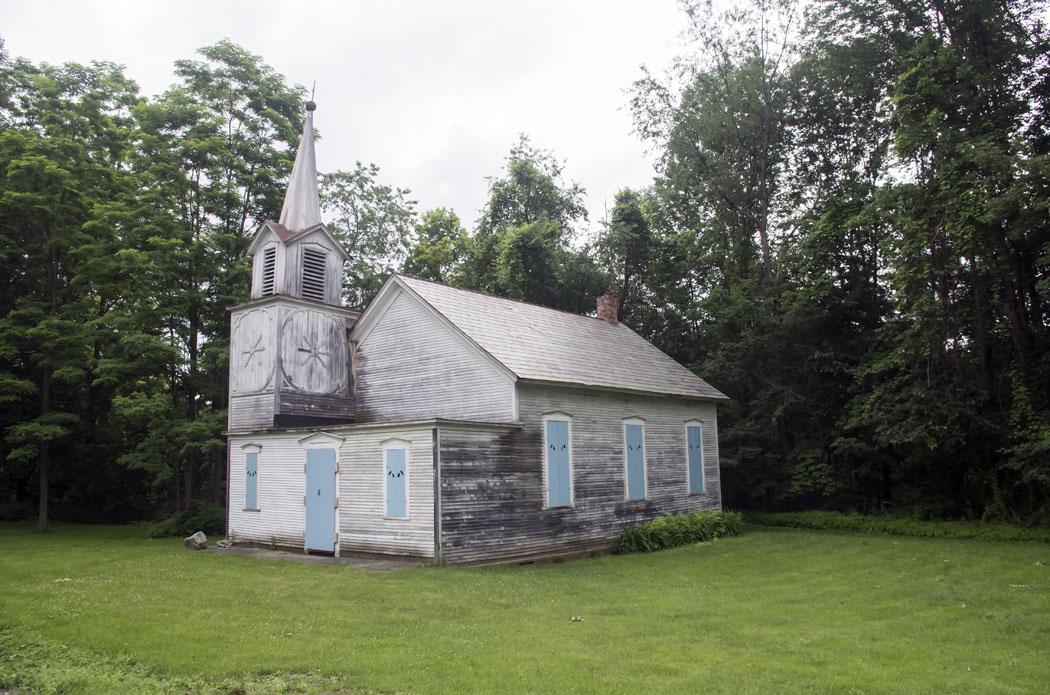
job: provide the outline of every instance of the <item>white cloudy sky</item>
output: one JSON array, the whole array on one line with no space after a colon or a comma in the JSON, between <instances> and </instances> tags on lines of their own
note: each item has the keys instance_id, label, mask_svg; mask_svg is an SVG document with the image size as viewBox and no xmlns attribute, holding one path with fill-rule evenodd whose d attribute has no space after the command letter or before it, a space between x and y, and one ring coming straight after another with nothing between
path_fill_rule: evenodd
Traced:
<instances>
[{"instance_id":1,"label":"white cloudy sky","mask_svg":"<svg viewBox=\"0 0 1050 695\"><path fill-rule=\"evenodd\" d=\"M173 81L173 62L225 37L257 54L294 84L317 84L316 126L325 135L316 152L321 171L352 168L356 160L377 163L384 183L410 188L421 209L452 207L470 228L486 198L486 177L499 174L511 145L521 131L566 162L566 176L585 187L592 225L602 218L619 188L647 186L652 177L652 158L633 131L626 90L639 75L642 63L660 73L678 49L678 35L685 21L674 0L483 0L432 2L402 0L325 2L106 0L0 0L0 33L10 54L38 62L107 60L123 64L147 96L160 93Z\"/></svg>"}]
</instances>

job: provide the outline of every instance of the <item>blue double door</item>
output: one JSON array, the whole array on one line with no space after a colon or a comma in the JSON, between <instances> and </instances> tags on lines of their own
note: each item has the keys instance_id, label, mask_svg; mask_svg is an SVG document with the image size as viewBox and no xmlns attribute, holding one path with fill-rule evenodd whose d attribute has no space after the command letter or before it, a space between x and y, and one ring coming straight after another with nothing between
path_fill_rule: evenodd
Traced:
<instances>
[{"instance_id":1,"label":"blue double door","mask_svg":"<svg viewBox=\"0 0 1050 695\"><path fill-rule=\"evenodd\" d=\"M336 474L334 449L307 449L306 454L305 537L305 549L309 551L334 552L336 527L335 515L336 505Z\"/></svg>"}]
</instances>

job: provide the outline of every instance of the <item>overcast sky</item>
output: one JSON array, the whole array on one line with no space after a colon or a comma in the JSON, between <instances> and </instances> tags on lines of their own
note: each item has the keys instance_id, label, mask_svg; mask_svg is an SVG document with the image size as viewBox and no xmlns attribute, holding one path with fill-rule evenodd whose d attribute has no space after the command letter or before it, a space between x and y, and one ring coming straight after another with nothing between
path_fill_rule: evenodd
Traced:
<instances>
[{"instance_id":1,"label":"overcast sky","mask_svg":"<svg viewBox=\"0 0 1050 695\"><path fill-rule=\"evenodd\" d=\"M173 82L173 61L194 56L196 49L226 38L259 55L292 84L317 85L315 122L324 137L316 152L320 171L351 169L357 160L378 164L382 183L411 189L419 210L452 207L470 229L486 199L486 176L499 175L518 133L527 133L536 146L550 150L566 163L565 176L586 188L592 227L603 217L619 188L647 186L653 176L652 158L633 131L626 90L639 75L642 63L661 73L678 49L678 35L686 20L674 0L445 1L321 2L106 0L0 0L0 33L10 54L38 62L107 60L123 64L146 96L158 94Z\"/></svg>"}]
</instances>

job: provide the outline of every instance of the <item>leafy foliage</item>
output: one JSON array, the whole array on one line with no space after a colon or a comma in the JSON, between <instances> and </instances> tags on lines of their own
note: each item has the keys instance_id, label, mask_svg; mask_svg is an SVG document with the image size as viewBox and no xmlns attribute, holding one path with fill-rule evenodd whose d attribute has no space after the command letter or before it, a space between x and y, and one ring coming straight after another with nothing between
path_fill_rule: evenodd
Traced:
<instances>
[{"instance_id":1,"label":"leafy foliage","mask_svg":"<svg viewBox=\"0 0 1050 695\"><path fill-rule=\"evenodd\" d=\"M1036 3L952 3L827 0L813 5L803 19L789 3L759 0L720 14L705 2L686 3L694 52L680 59L663 81L647 73L636 84L632 102L637 130L663 153L652 204L645 207L658 263L640 278L643 305L624 312L624 319L734 399L719 419L724 491L730 503L764 510L819 506L870 511L905 510L927 518L990 516L1044 522L1050 514L1050 492L1045 469L1050 367L1046 282L1050 227L1045 207L1047 139L1038 127L1048 110L1048 37Z\"/></svg>"},{"instance_id":2,"label":"leafy foliage","mask_svg":"<svg viewBox=\"0 0 1050 695\"><path fill-rule=\"evenodd\" d=\"M464 256L469 238L458 216L451 210L444 208L424 212L415 229L416 241L402 267L403 271L411 275L444 283L454 283L459 262Z\"/></svg>"},{"instance_id":3,"label":"leafy foliage","mask_svg":"<svg viewBox=\"0 0 1050 695\"><path fill-rule=\"evenodd\" d=\"M655 551L695 543L705 542L727 536L738 535L741 530L741 514L736 512L695 511L689 514L671 514L659 517L651 521L626 528L617 538L613 546L613 553L618 554Z\"/></svg>"},{"instance_id":4,"label":"leafy foliage","mask_svg":"<svg viewBox=\"0 0 1050 695\"><path fill-rule=\"evenodd\" d=\"M580 312L593 310L593 300L606 283L603 273L596 265L588 248L572 248L577 223L587 218L582 189L577 183L562 183L563 166L551 153L535 148L524 134L508 155L505 177L489 179L489 198L474 233L466 239L464 258L454 276L462 286L546 306Z\"/></svg>"},{"instance_id":5,"label":"leafy foliage","mask_svg":"<svg viewBox=\"0 0 1050 695\"><path fill-rule=\"evenodd\" d=\"M411 246L415 217L415 201L409 199L410 191L378 183L379 168L375 164L363 165L359 161L353 171L339 171L321 176L322 215L327 225L352 258L344 270L344 299L352 305L364 305L376 292L387 275L404 261Z\"/></svg>"},{"instance_id":6,"label":"leafy foliage","mask_svg":"<svg viewBox=\"0 0 1050 695\"><path fill-rule=\"evenodd\" d=\"M178 537L186 537L200 531L209 536L225 534L226 526L226 512L223 506L202 500L195 500L188 509L177 513L163 520L146 525L146 537L151 538Z\"/></svg>"},{"instance_id":7,"label":"leafy foliage","mask_svg":"<svg viewBox=\"0 0 1050 695\"><path fill-rule=\"evenodd\" d=\"M325 215L354 258L347 270L349 302L367 302L389 269L586 315L605 290L618 292L620 320L731 397L719 414L723 494L731 506L765 510L830 509L902 514L921 519L960 518L1050 523L1050 40L1042 1L820 0L801 9L787 0L755 0L721 11L705 0L688 0L685 51L664 77L644 71L630 97L637 132L660 157L652 187L619 192L608 220L587 236L583 188L567 179L565 163L522 136L511 148L503 171L489 179L489 200L469 230L450 209L417 214L408 190L380 182L378 166L366 164L324 176ZM249 270L243 251L260 220L277 217L302 118L302 87L291 86L259 57L225 40L175 64L176 84L147 99L117 65L38 65L0 54L0 506L20 511L36 500L41 528L56 508L63 518L118 519L185 512L197 499L222 500L229 319L224 307L246 298Z\"/></svg>"},{"instance_id":8,"label":"leafy foliage","mask_svg":"<svg viewBox=\"0 0 1050 695\"><path fill-rule=\"evenodd\" d=\"M779 513L747 512L743 518L746 522L758 525L811 529L936 538L971 539L993 541L1030 541L1050 543L1050 534L1044 529L1019 527L1015 525L957 521L924 521L904 518L876 517L827 511L809 511L805 512L783 512Z\"/></svg>"}]
</instances>

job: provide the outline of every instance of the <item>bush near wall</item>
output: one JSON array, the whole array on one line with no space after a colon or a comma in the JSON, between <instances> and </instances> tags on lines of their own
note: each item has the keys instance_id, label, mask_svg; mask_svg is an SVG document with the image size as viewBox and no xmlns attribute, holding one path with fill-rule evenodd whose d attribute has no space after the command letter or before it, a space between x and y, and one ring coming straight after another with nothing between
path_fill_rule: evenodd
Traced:
<instances>
[{"instance_id":1,"label":"bush near wall","mask_svg":"<svg viewBox=\"0 0 1050 695\"><path fill-rule=\"evenodd\" d=\"M886 517L876 517L825 511L810 511L806 512L780 513L745 512L744 521L757 525L870 533L937 538L1050 542L1050 529L1040 528L1025 528L1004 524L975 521L923 521Z\"/></svg>"},{"instance_id":2,"label":"bush near wall","mask_svg":"<svg viewBox=\"0 0 1050 695\"><path fill-rule=\"evenodd\" d=\"M645 523L626 528L615 541L613 548L613 554L654 551L699 542L709 541L719 537L739 534L742 524L741 515L735 512L695 511L689 514L669 514Z\"/></svg>"},{"instance_id":3,"label":"bush near wall","mask_svg":"<svg viewBox=\"0 0 1050 695\"><path fill-rule=\"evenodd\" d=\"M185 537L202 530L208 536L224 535L226 525L226 513L225 508L212 502L198 500L191 503L189 509L162 520L146 526L146 537L151 538L176 537Z\"/></svg>"}]
</instances>

